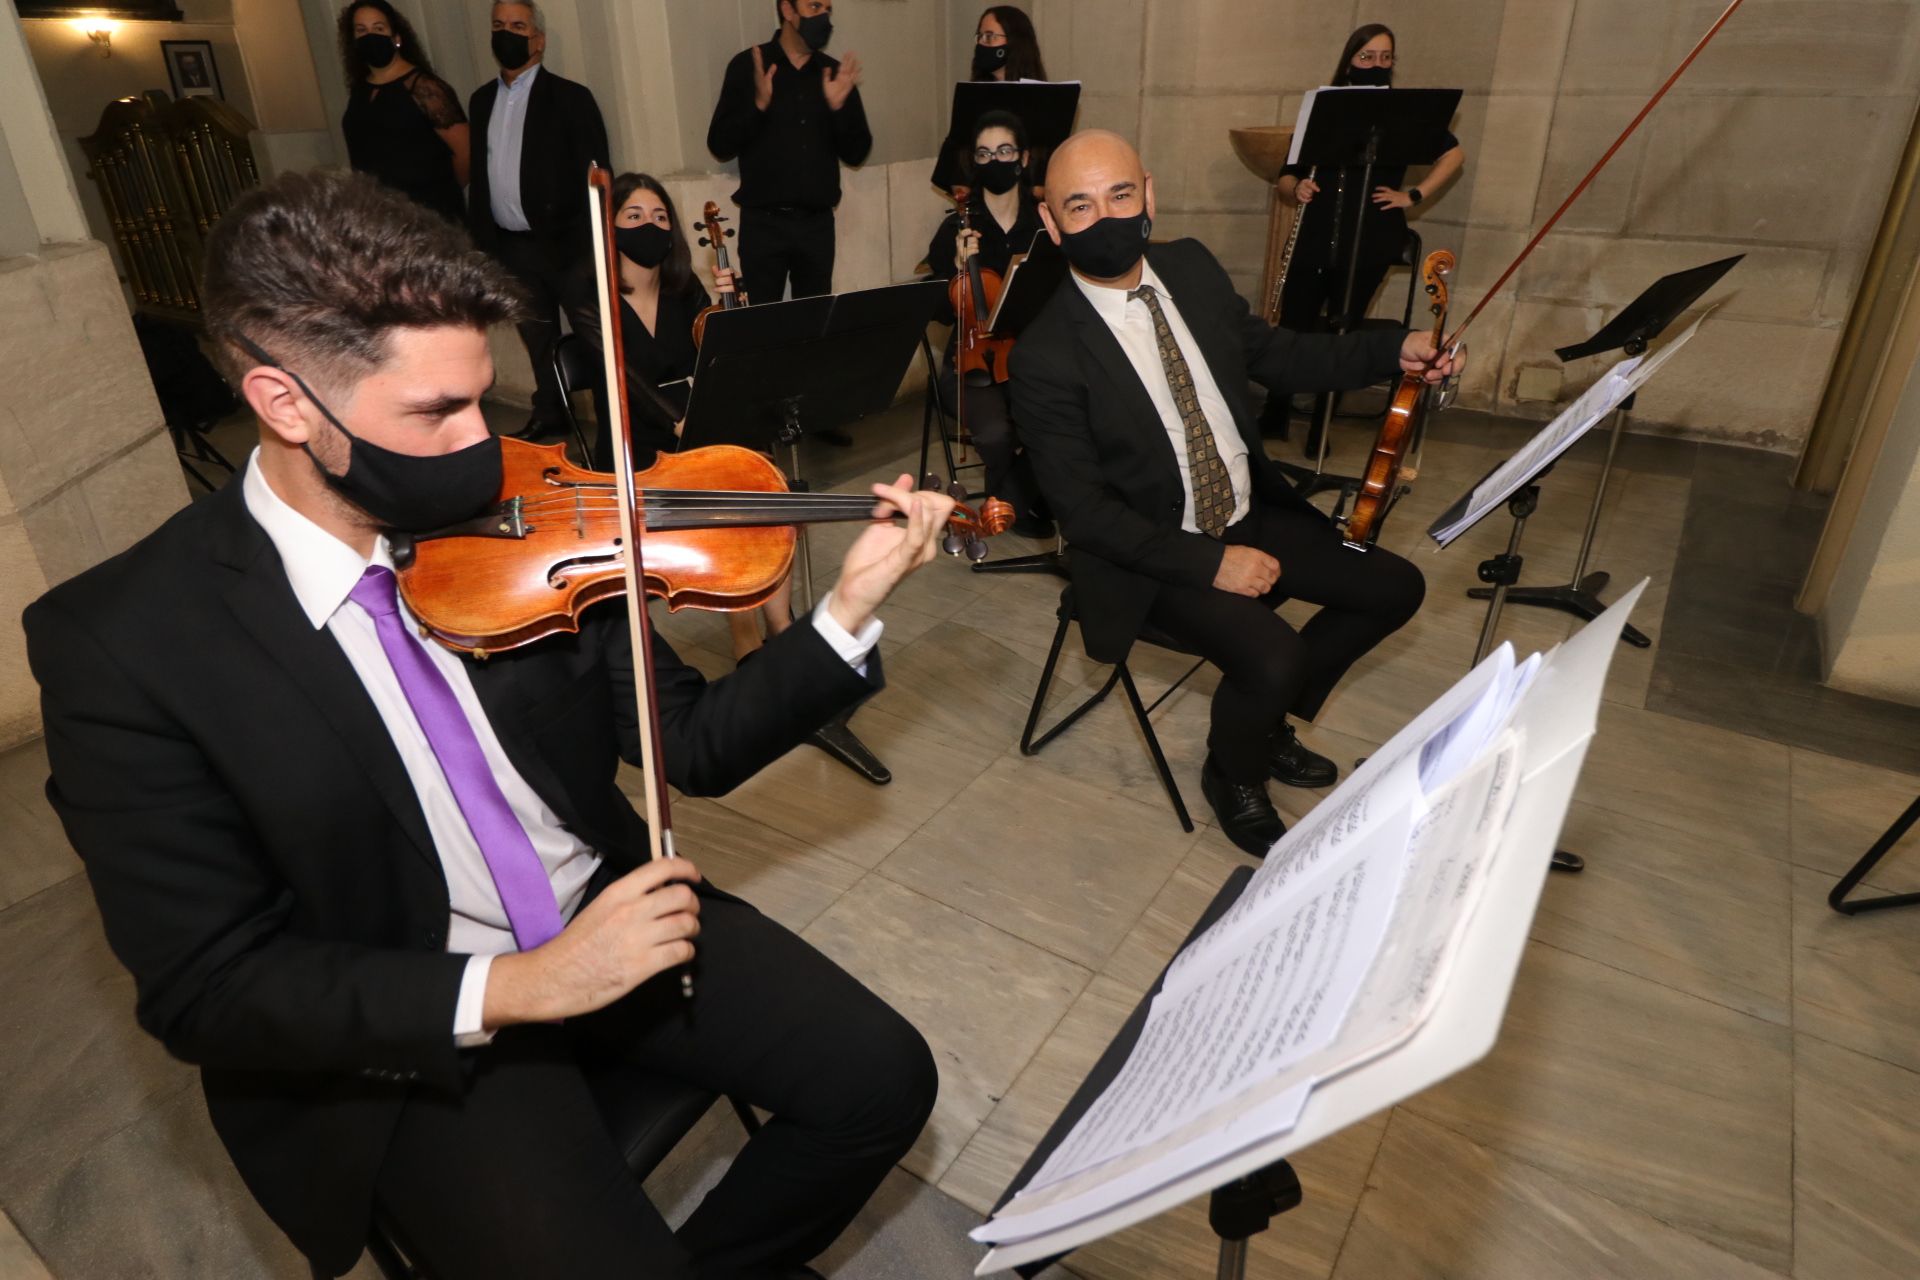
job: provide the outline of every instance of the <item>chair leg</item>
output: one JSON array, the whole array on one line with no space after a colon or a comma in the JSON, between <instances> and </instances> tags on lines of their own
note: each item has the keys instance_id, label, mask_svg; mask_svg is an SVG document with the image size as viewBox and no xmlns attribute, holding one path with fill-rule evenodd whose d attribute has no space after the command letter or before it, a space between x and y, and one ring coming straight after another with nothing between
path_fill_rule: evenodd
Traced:
<instances>
[{"instance_id":1,"label":"chair leg","mask_svg":"<svg viewBox=\"0 0 1920 1280\"><path fill-rule=\"evenodd\" d=\"M751 1137L759 1132L762 1122L751 1106L730 1095L728 1101L747 1134Z\"/></svg>"},{"instance_id":2,"label":"chair leg","mask_svg":"<svg viewBox=\"0 0 1920 1280\"><path fill-rule=\"evenodd\" d=\"M1829 895L1829 905L1836 911L1847 915L1908 905L1920 905L1920 893L1889 894L1869 898L1849 900L1849 894L1920 819L1920 798L1916 798L1908 808L1842 878Z\"/></svg>"},{"instance_id":3,"label":"chair leg","mask_svg":"<svg viewBox=\"0 0 1920 1280\"><path fill-rule=\"evenodd\" d=\"M1107 696L1119 679L1119 667L1108 679L1101 689L1067 715L1044 734L1036 739L1035 734L1071 619L1062 619L1051 646L1020 742L1022 754L1028 756L1035 755Z\"/></svg>"},{"instance_id":4,"label":"chair leg","mask_svg":"<svg viewBox=\"0 0 1920 1280\"><path fill-rule=\"evenodd\" d=\"M1143 703L1128 667L1123 663L1116 668L1116 673L1124 689L1147 745L1159 777L1184 831L1193 832L1194 826L1177 784L1152 727L1147 709Z\"/></svg>"}]
</instances>

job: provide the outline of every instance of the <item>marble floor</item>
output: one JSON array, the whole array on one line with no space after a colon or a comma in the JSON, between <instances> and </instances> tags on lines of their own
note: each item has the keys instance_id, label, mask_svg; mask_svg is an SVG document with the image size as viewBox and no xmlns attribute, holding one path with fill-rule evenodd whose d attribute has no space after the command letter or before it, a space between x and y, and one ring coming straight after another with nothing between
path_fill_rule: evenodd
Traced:
<instances>
[{"instance_id":1,"label":"marble floor","mask_svg":"<svg viewBox=\"0 0 1920 1280\"><path fill-rule=\"evenodd\" d=\"M1631 441L1600 522L1596 561L1622 583L1652 579L1636 621L1656 639L1652 651L1621 648L1564 843L1587 856L1589 871L1549 882L1499 1045L1473 1069L1296 1157L1307 1200L1254 1242L1250 1274L1268 1280L1576 1280L1690 1277L1912 1280L1920 1271L1920 915L1839 918L1823 902L1838 876L1920 788L1920 779L1849 743L1735 728L1669 699L1662 647L1700 466L1699 448ZM728 797L680 805L681 842L710 875L802 933L914 1019L938 1052L943 1090L923 1139L823 1266L837 1277L961 1277L979 1254L964 1240L1240 856L1212 825L1197 788L1212 673L1193 678L1156 713L1156 728L1200 825L1189 835L1176 824L1125 708L1106 704L1034 759L1015 745L1052 634L1059 583L1044 577L978 575L944 560L909 582L886 611L889 685L852 723L896 775L878 789L804 747ZM130 983L106 951L81 870L40 797L45 754L33 744L0 758L0 1278L303 1277L298 1259L251 1204L210 1132L193 1075L133 1028ZM1431 585L1423 613L1358 667L1305 738L1343 763L1368 753L1466 668L1483 613L1463 597L1480 559L1505 545L1502 519L1435 554L1420 530L1522 433L1520 428L1454 414L1428 446L1419 486L1388 524L1387 544L1415 554ZM1090 1279L1212 1275L1213 1244L1198 1202L1073 1255L1065 1268ZM1528 581L1553 581L1571 568L1598 462L1583 450L1558 467L1527 535ZM649 1186L672 1212L684 1212L739 1140L724 1116L710 1116ZM918 411L876 424L855 453L821 458L822 475L844 484L913 469ZM713 615L681 614L660 623L689 659L716 676L729 668L724 627ZM1741 501L1785 504L1784 470L1749 456L1713 468L1716 485L1745 465ZM1502 631L1525 651L1555 644L1574 624L1563 615L1510 609ZM1069 642L1053 697L1062 701L1105 674ZM1134 666L1149 699L1185 670L1173 656L1142 651ZM1880 869L1878 888L1920 890L1920 854L1899 852ZM813 550L824 581L851 533L827 528ZM1360 455L1360 428L1339 429L1335 464ZM1284 811L1298 817L1320 797L1276 788ZM1037 549L1008 537L997 555Z\"/></svg>"}]
</instances>

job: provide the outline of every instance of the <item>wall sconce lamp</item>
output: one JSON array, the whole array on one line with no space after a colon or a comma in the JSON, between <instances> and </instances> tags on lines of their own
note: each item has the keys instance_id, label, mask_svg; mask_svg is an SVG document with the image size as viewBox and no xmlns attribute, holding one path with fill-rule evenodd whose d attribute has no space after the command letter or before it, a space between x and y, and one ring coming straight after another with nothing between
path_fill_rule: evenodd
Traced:
<instances>
[{"instance_id":1,"label":"wall sconce lamp","mask_svg":"<svg viewBox=\"0 0 1920 1280\"><path fill-rule=\"evenodd\" d=\"M75 26L84 33L103 58L111 58L111 40L117 25L113 20L98 15L75 20Z\"/></svg>"}]
</instances>

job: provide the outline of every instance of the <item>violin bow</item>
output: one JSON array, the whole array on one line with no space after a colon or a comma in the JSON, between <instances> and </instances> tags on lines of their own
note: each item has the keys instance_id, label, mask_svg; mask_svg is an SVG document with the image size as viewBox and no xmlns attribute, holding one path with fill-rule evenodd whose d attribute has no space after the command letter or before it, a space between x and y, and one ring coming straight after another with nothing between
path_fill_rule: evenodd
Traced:
<instances>
[{"instance_id":1,"label":"violin bow","mask_svg":"<svg viewBox=\"0 0 1920 1280\"><path fill-rule=\"evenodd\" d=\"M661 762L662 753L651 631L643 572L642 516L634 472L629 408L624 371L617 253L613 236L612 179L608 171L594 163L587 174L589 217L595 246L594 265L601 309L601 345L610 421L601 427L612 432L618 511L624 556L625 597L633 654L633 679L641 747L645 816L651 858L677 857L671 823L670 797ZM682 995L692 996L693 981L690 969L681 969Z\"/></svg>"},{"instance_id":2,"label":"violin bow","mask_svg":"<svg viewBox=\"0 0 1920 1280\"><path fill-rule=\"evenodd\" d=\"M1462 334L1593 181L1745 1L1732 1L1596 163L1557 208L1441 346L1441 351L1452 351L1458 347Z\"/></svg>"}]
</instances>

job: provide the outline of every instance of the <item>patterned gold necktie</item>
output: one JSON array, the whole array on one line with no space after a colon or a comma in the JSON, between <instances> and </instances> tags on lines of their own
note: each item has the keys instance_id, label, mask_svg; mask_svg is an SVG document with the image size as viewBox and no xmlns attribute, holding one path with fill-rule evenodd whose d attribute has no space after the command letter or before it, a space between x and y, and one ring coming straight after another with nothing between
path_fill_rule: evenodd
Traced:
<instances>
[{"instance_id":1,"label":"patterned gold necktie","mask_svg":"<svg viewBox=\"0 0 1920 1280\"><path fill-rule=\"evenodd\" d=\"M1236 504L1231 479L1217 446L1213 431L1201 409L1192 375L1152 285L1144 284L1128 293L1128 300L1141 299L1148 308L1153 321L1163 368L1185 429L1189 475L1193 498L1195 523L1202 533L1219 538L1230 522Z\"/></svg>"}]
</instances>

